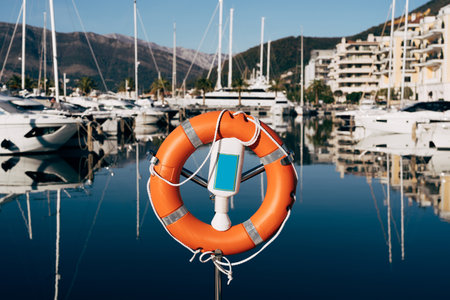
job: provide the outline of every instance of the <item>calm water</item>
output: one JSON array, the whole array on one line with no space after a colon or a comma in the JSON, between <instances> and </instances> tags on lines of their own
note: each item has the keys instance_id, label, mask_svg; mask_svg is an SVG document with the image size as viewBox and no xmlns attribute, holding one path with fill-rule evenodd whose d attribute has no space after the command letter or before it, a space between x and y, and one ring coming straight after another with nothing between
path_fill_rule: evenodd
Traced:
<instances>
[{"instance_id":1,"label":"calm water","mask_svg":"<svg viewBox=\"0 0 450 300\"><path fill-rule=\"evenodd\" d=\"M296 167L300 177L293 213L280 237L254 260L233 268L234 279L229 286L223 283L223 299L429 299L448 298L448 272L450 266L450 202L450 159L446 152L434 152L425 156L415 155L413 150L401 156L393 154L388 146L380 151L371 151L357 139L337 133L331 119L273 123L290 148L296 152ZM0 299L212 299L214 292L213 266L196 261L189 263L190 253L167 235L149 206L146 185L149 176L146 152L156 150L161 141L157 136L142 136L148 140L121 145L115 140L107 141L103 156L64 152L43 156L0 157L0 267ZM265 177L257 176L242 185L240 194L235 197L231 217L234 224L245 220L258 208L262 198L261 183L265 186ZM181 190L188 209L206 223L213 217L213 206L205 189L188 182ZM201 162L207 149L202 149L186 163L191 171ZM245 170L257 164L259 160L247 151ZM245 256L229 257L234 261Z\"/></svg>"}]
</instances>

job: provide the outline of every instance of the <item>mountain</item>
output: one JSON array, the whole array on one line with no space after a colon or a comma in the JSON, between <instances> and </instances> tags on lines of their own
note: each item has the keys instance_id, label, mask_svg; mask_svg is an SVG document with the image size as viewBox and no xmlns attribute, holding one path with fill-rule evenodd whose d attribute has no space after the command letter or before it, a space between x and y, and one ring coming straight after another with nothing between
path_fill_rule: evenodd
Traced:
<instances>
[{"instance_id":1,"label":"mountain","mask_svg":"<svg viewBox=\"0 0 450 300\"><path fill-rule=\"evenodd\" d=\"M214 58L214 55L205 53L199 52L196 57L195 64L201 68L205 69L209 69ZM183 48L184 47L177 47L177 51L176 56L187 61L192 62L194 59L196 52L195 50ZM164 47L152 42L149 43L145 41L138 39L138 46L148 47L148 43L153 50L157 50L168 53L168 54L172 55L173 51L173 48ZM107 34L106 37L115 39L120 41L124 43L134 43L134 38L132 37L119 34Z\"/></svg>"},{"instance_id":2,"label":"mountain","mask_svg":"<svg viewBox=\"0 0 450 300\"><path fill-rule=\"evenodd\" d=\"M93 33L86 33L91 44L108 89L115 90L121 81L128 77L134 78L134 38L117 35L106 36ZM72 33L56 33L58 49L58 61L60 74L66 73L70 80L69 85L76 86L75 81L84 76L90 76L95 80L99 89L104 89L92 55L84 34L80 32ZM26 75L38 79L42 50L42 28L27 26L26 39ZM143 90L147 90L158 75L146 43L141 40L138 44L139 60L139 83ZM22 36L20 24L17 30L6 66L3 81L12 75L21 73L21 42ZM172 50L152 43L153 53L162 77L170 81L172 77ZM181 83L190 67L194 51L180 48L177 58L177 82ZM3 64L14 27L14 24L6 23L0 23L0 57ZM200 61L192 67L188 80L192 82L204 73L204 66L209 66L213 56L206 54L199 54ZM47 77L52 78L52 67L51 36L48 30L47 35Z\"/></svg>"}]
</instances>

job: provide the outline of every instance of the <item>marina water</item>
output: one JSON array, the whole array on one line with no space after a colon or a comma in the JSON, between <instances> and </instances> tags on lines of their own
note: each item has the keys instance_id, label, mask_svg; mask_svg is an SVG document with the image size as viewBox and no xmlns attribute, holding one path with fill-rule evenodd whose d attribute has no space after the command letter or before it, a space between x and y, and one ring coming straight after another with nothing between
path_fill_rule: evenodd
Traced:
<instances>
[{"instance_id":1,"label":"marina water","mask_svg":"<svg viewBox=\"0 0 450 300\"><path fill-rule=\"evenodd\" d=\"M357 150L351 138L341 139L331 119L287 119L272 124L290 149L294 150L297 170L300 176L292 215L278 239L252 261L233 268L233 280L229 286L223 285L223 299L428 299L445 298L448 294L447 273L450 268L450 225L448 215L449 192L447 183L450 160L445 159L446 151L434 155L420 156L412 154L400 156L391 153ZM214 291L214 271L211 263L189 262L191 254L169 237L156 218L149 203L146 186L149 175L148 152L157 150L163 138L151 135L127 142L112 141L109 153L101 158L67 151L35 156L1 156L0 241L0 299L212 299ZM233 225L242 222L255 212L264 197L265 175L259 175L241 185L241 192L233 199L230 214ZM190 182L180 189L188 209L204 222L210 222L215 210L207 190ZM186 168L195 170L206 154L206 147L196 152L187 162ZM247 150L244 171L260 163L259 159ZM229 258L234 261L249 254Z\"/></svg>"}]
</instances>

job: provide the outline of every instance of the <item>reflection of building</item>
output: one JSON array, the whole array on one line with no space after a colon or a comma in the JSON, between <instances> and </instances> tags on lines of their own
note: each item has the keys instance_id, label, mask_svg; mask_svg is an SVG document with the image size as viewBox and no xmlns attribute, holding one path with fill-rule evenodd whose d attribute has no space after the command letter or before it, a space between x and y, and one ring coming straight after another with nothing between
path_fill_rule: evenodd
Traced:
<instances>
[{"instance_id":1,"label":"reflection of building","mask_svg":"<svg viewBox=\"0 0 450 300\"><path fill-rule=\"evenodd\" d=\"M313 163L331 163L332 161L334 151L332 148L335 146L330 142L332 133L332 123L331 119L312 119L306 123L305 130L305 145L309 150L311 161Z\"/></svg>"},{"instance_id":2,"label":"reflection of building","mask_svg":"<svg viewBox=\"0 0 450 300\"><path fill-rule=\"evenodd\" d=\"M441 218L450 222L450 151L440 151L430 146L427 141L415 140L409 135L396 134L398 135L372 136L365 137L361 132L339 132L335 126L333 132L334 155L333 160L342 178L347 174L366 177L369 183L374 178L378 178L383 183L389 183L392 189L399 191L403 189L404 194L410 202L415 201L420 207L434 207L436 213Z\"/></svg>"}]
</instances>

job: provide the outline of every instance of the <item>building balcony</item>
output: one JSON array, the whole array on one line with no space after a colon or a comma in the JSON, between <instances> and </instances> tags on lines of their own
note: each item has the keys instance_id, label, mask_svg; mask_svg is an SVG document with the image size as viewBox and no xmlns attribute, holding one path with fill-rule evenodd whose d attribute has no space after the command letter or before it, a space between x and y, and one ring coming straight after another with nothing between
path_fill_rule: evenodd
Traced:
<instances>
[{"instance_id":1,"label":"building balcony","mask_svg":"<svg viewBox=\"0 0 450 300\"><path fill-rule=\"evenodd\" d=\"M368 68L350 68L338 69L337 72L339 74L369 74L373 72L374 71L373 68L372 68L366 67Z\"/></svg>"},{"instance_id":2,"label":"building balcony","mask_svg":"<svg viewBox=\"0 0 450 300\"><path fill-rule=\"evenodd\" d=\"M442 65L443 61L443 59L435 58L429 58L431 59L427 59L425 62L421 62L413 64L412 63L412 67L439 67Z\"/></svg>"},{"instance_id":3,"label":"building balcony","mask_svg":"<svg viewBox=\"0 0 450 300\"><path fill-rule=\"evenodd\" d=\"M338 84L351 83L358 83L362 84L371 83L376 83L380 80L374 76L373 77L369 77L365 76L366 77L349 77L339 78L336 80Z\"/></svg>"},{"instance_id":4,"label":"building balcony","mask_svg":"<svg viewBox=\"0 0 450 300\"><path fill-rule=\"evenodd\" d=\"M425 40L434 40L440 37L441 37L444 32L444 29L438 28L436 28L416 37L419 39Z\"/></svg>"},{"instance_id":5,"label":"building balcony","mask_svg":"<svg viewBox=\"0 0 450 300\"><path fill-rule=\"evenodd\" d=\"M370 58L354 58L352 59L345 59L338 62L339 65L348 64L346 65L363 64L371 64L375 62L374 59Z\"/></svg>"}]
</instances>

